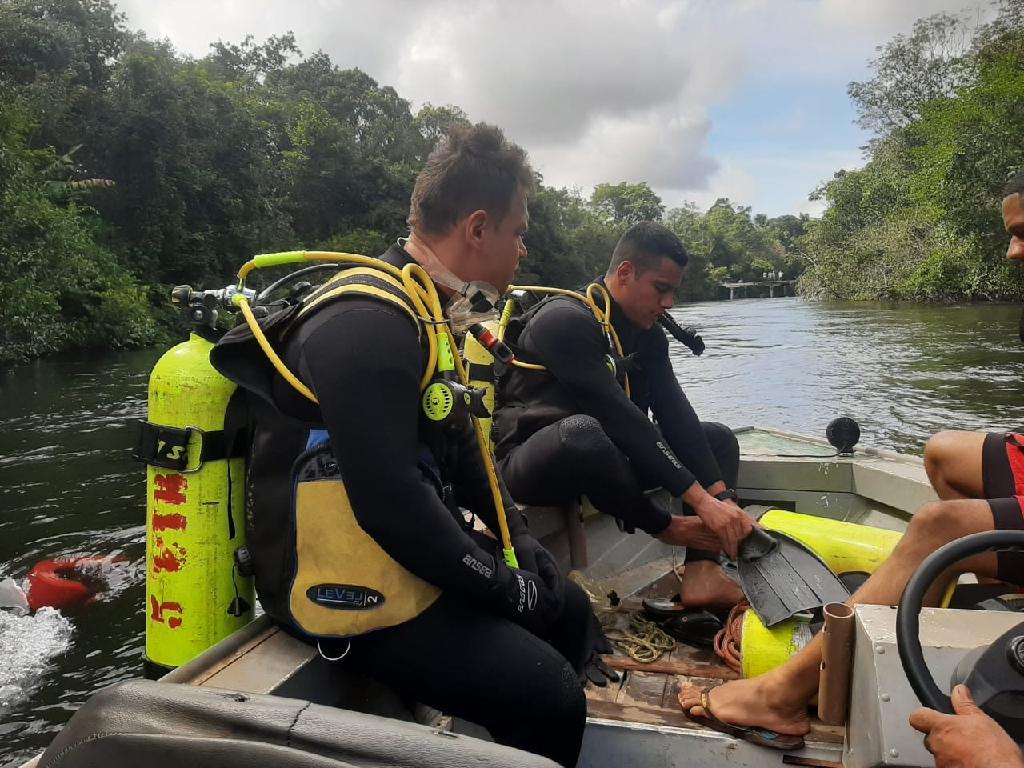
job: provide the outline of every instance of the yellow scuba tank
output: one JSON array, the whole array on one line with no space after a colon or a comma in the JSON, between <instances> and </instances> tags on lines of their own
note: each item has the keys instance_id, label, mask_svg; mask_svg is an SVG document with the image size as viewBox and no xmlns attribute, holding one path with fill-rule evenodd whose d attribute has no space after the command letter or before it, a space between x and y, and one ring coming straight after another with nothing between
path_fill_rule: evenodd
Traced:
<instances>
[{"instance_id":1,"label":"yellow scuba tank","mask_svg":"<svg viewBox=\"0 0 1024 768\"><path fill-rule=\"evenodd\" d=\"M869 576L889 557L903 534L899 532L776 509L771 509L761 516L760 521L765 528L787 534L812 550L839 576ZM744 677L754 677L780 665L804 647L814 637L808 618L794 617L767 629L753 610L747 610L744 616L741 638L742 673ZM951 584L941 605L948 605L955 584Z\"/></svg>"},{"instance_id":2,"label":"yellow scuba tank","mask_svg":"<svg viewBox=\"0 0 1024 768\"><path fill-rule=\"evenodd\" d=\"M166 352L154 366L149 380L148 419L143 424L136 456L147 464L146 505L146 659L152 673L186 663L253 619L254 583L247 575L244 511L245 465L242 422L230 414L229 404L237 387L213 369L208 359L212 343L194 332L189 339Z\"/></svg>"},{"instance_id":3,"label":"yellow scuba tank","mask_svg":"<svg viewBox=\"0 0 1024 768\"><path fill-rule=\"evenodd\" d=\"M487 444L488 450L493 450L491 443L491 426L495 405L495 358L483 344L490 339L497 341L496 333L498 329L497 322L488 322L472 332L465 335L462 352L470 387L483 392L482 400L488 415L479 419ZM478 340L478 334L484 341Z\"/></svg>"},{"instance_id":4,"label":"yellow scuba tank","mask_svg":"<svg viewBox=\"0 0 1024 768\"><path fill-rule=\"evenodd\" d=\"M903 534L899 532L863 525L776 509L771 509L759 519L765 528L787 534L812 550L840 577L850 574L872 574L891 553Z\"/></svg>"},{"instance_id":5,"label":"yellow scuba tank","mask_svg":"<svg viewBox=\"0 0 1024 768\"><path fill-rule=\"evenodd\" d=\"M839 576L854 574L871 575L890 554L902 536L899 532L776 509L771 509L759 519L765 528L787 534L812 550ZM807 618L794 617L767 629L753 610L747 610L743 618L741 650L743 677L754 677L780 665L810 642L814 634Z\"/></svg>"}]
</instances>

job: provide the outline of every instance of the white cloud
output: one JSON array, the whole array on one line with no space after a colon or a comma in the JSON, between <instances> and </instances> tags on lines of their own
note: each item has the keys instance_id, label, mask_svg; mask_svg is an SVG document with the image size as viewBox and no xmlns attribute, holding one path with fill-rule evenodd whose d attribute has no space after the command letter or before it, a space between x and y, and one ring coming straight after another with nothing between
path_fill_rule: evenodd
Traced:
<instances>
[{"instance_id":1,"label":"white cloud","mask_svg":"<svg viewBox=\"0 0 1024 768\"><path fill-rule=\"evenodd\" d=\"M693 190L684 191L674 190L662 194L667 206L672 207L680 206L685 202L695 203L700 210L707 210L718 198L727 198L735 204L748 205L758 194L758 182L756 177L746 169L744 164L731 157L723 157L715 173L710 177L707 189L701 191Z\"/></svg>"},{"instance_id":2,"label":"white cloud","mask_svg":"<svg viewBox=\"0 0 1024 768\"><path fill-rule=\"evenodd\" d=\"M897 33L907 31L916 19L940 12L965 12L974 17L991 15L991 3L986 0L915 0L911 2L901 2L890 0L859 0L854 3L847 0L821 0L818 15L823 22L834 29L857 32L879 39L884 39Z\"/></svg>"},{"instance_id":3,"label":"white cloud","mask_svg":"<svg viewBox=\"0 0 1024 768\"><path fill-rule=\"evenodd\" d=\"M794 92L813 79L842 90L848 80L860 77L876 46L909 27L915 18L942 10L988 8L988 0L532 0L513 3L502 0L375 0L175 0L120 0L130 23L153 37L168 37L180 51L202 57L216 38L237 41L250 32L259 40L292 29L305 54L322 47L340 67L359 67L415 103L458 104L474 119L496 122L527 148L550 184L587 187L601 181L647 180L668 199L729 197L767 201L775 208L795 204L798 194L775 194L798 173L818 173L820 168L797 170L801 158L793 152L781 168L769 169L741 156L713 157L707 147L716 127L708 117L715 105L727 101L747 77L790 82ZM775 119L780 130L797 131L807 116L782 104ZM809 189L836 168L798 182ZM781 183L770 174L783 174Z\"/></svg>"},{"instance_id":4,"label":"white cloud","mask_svg":"<svg viewBox=\"0 0 1024 768\"><path fill-rule=\"evenodd\" d=\"M718 165L701 151L711 123L703 116L688 117L679 115L672 109L654 109L645 113L623 117L602 116L590 123L586 132L578 141L570 145L543 144L530 153L535 164L549 183L561 186L579 186L588 188L603 181L647 181L657 189L705 188L709 176Z\"/></svg>"}]
</instances>

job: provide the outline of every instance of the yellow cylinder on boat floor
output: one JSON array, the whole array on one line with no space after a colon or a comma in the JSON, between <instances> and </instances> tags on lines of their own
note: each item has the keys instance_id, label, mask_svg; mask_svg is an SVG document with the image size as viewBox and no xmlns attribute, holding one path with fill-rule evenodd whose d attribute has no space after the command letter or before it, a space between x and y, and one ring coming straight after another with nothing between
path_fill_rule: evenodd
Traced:
<instances>
[{"instance_id":1,"label":"yellow cylinder on boat floor","mask_svg":"<svg viewBox=\"0 0 1024 768\"><path fill-rule=\"evenodd\" d=\"M871 575L891 553L902 536L899 532L776 509L771 509L759 519L764 528L787 534L813 551L839 576L854 573ZM779 666L809 643L814 636L807 618L795 617L767 629L753 610L747 610L744 616L741 640L742 673L744 677L754 677Z\"/></svg>"},{"instance_id":2,"label":"yellow cylinder on boat floor","mask_svg":"<svg viewBox=\"0 0 1024 768\"><path fill-rule=\"evenodd\" d=\"M902 537L902 533L869 526L835 520L776 509L771 509L759 519L765 528L787 534L809 548L823 560L833 572L840 576L850 573L872 574L890 554Z\"/></svg>"},{"instance_id":3,"label":"yellow cylinder on boat floor","mask_svg":"<svg viewBox=\"0 0 1024 768\"><path fill-rule=\"evenodd\" d=\"M764 528L786 534L812 550L840 577L849 574L872 574L888 558L903 535L899 532L776 509L765 512L759 519ZM747 610L744 616L741 639L742 672L744 677L758 676L780 665L810 642L813 636L809 622L805 618L795 617L767 629L753 610ZM956 585L952 583L941 604L948 605Z\"/></svg>"},{"instance_id":4,"label":"yellow cylinder on boat floor","mask_svg":"<svg viewBox=\"0 0 1024 768\"><path fill-rule=\"evenodd\" d=\"M749 609L745 612L742 624L741 647L741 670L744 678L755 677L782 664L805 647L814 636L810 623L807 619L798 617L789 619L769 628L765 627L754 610Z\"/></svg>"},{"instance_id":5,"label":"yellow cylinder on boat floor","mask_svg":"<svg viewBox=\"0 0 1024 768\"><path fill-rule=\"evenodd\" d=\"M182 471L147 465L146 658L151 663L172 668L187 662L253 619L254 593L252 579L240 576L235 566L235 553L245 542L244 504L245 458L202 461L203 440L210 433L224 433L226 411L236 386L218 373L209 363L210 342L194 334L164 354L154 367L149 381L148 424L188 431L186 452L179 447L168 453L161 442L158 449L165 459L178 459L177 453L188 456L188 466Z\"/></svg>"}]
</instances>

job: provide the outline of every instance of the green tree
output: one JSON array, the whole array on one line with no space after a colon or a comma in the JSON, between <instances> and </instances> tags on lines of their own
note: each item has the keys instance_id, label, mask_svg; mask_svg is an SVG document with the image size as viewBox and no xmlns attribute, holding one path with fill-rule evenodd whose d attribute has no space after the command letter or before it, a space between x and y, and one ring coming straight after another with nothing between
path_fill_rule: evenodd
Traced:
<instances>
[{"instance_id":1,"label":"green tree","mask_svg":"<svg viewBox=\"0 0 1024 768\"><path fill-rule=\"evenodd\" d=\"M607 183L598 184L592 193L591 204L609 223L626 227L645 221L660 221L665 211L661 199L646 182L632 183L622 182L614 185Z\"/></svg>"},{"instance_id":2,"label":"green tree","mask_svg":"<svg viewBox=\"0 0 1024 768\"><path fill-rule=\"evenodd\" d=\"M942 15L919 21L911 38L896 38L876 63L877 75L862 87L850 86L865 124L880 134L869 146L866 165L861 170L838 174L818 192L829 204L826 213L799 242L809 265L800 286L806 295L848 298L895 298L921 300L1012 299L1024 294L1024 278L1006 265L998 204L1006 175L1024 165L1024 151L1019 140L1024 123L1019 107L1024 89L1024 3L1007 1L1000 4L996 21L975 29L957 17Z\"/></svg>"},{"instance_id":3,"label":"green tree","mask_svg":"<svg viewBox=\"0 0 1024 768\"><path fill-rule=\"evenodd\" d=\"M41 173L56 160L51 151L29 149L24 139L32 124L21 106L8 103L0 113L0 361L8 362L76 346L125 346L149 343L156 339L157 329L149 315L145 291L117 262L111 253L97 244L89 211L71 201L60 205L51 198L52 188Z\"/></svg>"},{"instance_id":4,"label":"green tree","mask_svg":"<svg viewBox=\"0 0 1024 768\"><path fill-rule=\"evenodd\" d=\"M848 92L858 110L858 124L882 137L906 127L919 118L922 105L934 99L953 95L957 88L970 78L970 69L964 57L970 46L971 39L964 16L942 13L917 20L910 35L898 35L879 50L880 56L871 62L875 75L867 81L849 83Z\"/></svg>"}]
</instances>

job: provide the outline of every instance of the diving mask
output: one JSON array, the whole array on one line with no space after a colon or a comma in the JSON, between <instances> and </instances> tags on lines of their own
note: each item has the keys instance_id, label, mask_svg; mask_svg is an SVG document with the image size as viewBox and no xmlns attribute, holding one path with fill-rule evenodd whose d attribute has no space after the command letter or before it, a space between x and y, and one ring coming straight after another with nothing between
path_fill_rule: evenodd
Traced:
<instances>
[{"instance_id":1,"label":"diving mask","mask_svg":"<svg viewBox=\"0 0 1024 768\"><path fill-rule=\"evenodd\" d=\"M433 281L455 291L444 308L453 332L461 334L474 324L497 320L498 316L496 305L500 297L498 290L493 286L483 281L465 282L444 265L427 245L413 235L407 239L400 239L399 242L416 261L426 271Z\"/></svg>"}]
</instances>

